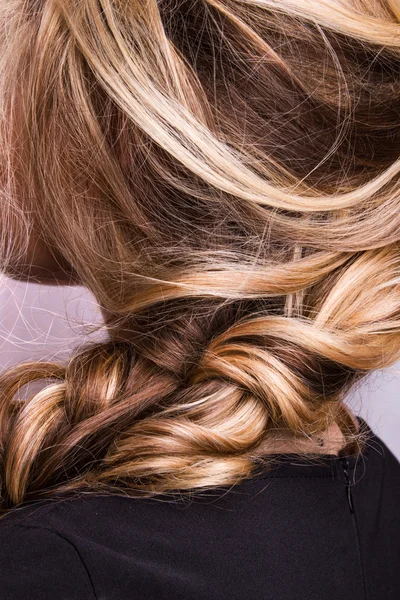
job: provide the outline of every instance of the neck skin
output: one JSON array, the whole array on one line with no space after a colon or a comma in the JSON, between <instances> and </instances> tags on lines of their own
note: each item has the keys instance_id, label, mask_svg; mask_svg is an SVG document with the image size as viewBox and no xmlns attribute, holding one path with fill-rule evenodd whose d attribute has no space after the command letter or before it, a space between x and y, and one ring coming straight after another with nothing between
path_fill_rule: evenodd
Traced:
<instances>
[{"instance_id":1,"label":"neck skin","mask_svg":"<svg viewBox=\"0 0 400 600\"><path fill-rule=\"evenodd\" d=\"M341 449L345 447L345 442L344 437L338 425L334 423L324 432L319 435L320 444L317 440L311 439L297 439L286 434L282 433L276 438L272 436L264 441L257 449L254 454L256 455L283 454L291 453L298 454L303 453L338 455ZM349 409L350 414L358 430L359 423L356 417Z\"/></svg>"}]
</instances>

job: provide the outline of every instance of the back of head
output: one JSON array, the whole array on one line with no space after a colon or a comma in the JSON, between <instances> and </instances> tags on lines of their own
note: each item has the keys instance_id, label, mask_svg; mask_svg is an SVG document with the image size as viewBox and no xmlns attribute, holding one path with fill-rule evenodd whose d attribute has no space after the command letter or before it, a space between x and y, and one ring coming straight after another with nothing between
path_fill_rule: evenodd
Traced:
<instances>
[{"instance_id":1,"label":"back of head","mask_svg":"<svg viewBox=\"0 0 400 600\"><path fill-rule=\"evenodd\" d=\"M38 232L46 245L65 259L77 280L94 294L107 319L108 341L80 345L66 364L28 361L4 372L0 380L0 487L4 509L25 501L82 489L145 496L177 490L181 493L234 483L252 475L258 463L257 449L279 434L311 439L336 423L344 435L347 450L360 448L363 439L343 401L351 386L373 370L393 364L400 356L400 199L400 10L397 0L80 0L0 0L0 96L1 212L3 226L12 225L14 237L2 236L1 271L16 276L32 232ZM41 380L44 386L26 400L20 397L23 386Z\"/></svg>"}]
</instances>

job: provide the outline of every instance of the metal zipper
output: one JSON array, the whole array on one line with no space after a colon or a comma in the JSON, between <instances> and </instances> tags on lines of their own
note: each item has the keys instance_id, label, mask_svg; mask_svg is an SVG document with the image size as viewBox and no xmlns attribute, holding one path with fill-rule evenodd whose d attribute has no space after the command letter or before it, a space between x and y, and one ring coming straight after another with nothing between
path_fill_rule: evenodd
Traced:
<instances>
[{"instance_id":1,"label":"metal zipper","mask_svg":"<svg viewBox=\"0 0 400 600\"><path fill-rule=\"evenodd\" d=\"M349 473L350 469L347 457L340 457L340 462L343 469L345 481L345 490L348 503L352 516L351 518L353 523L355 539L355 542L358 559L364 599L368 600L369 596L367 588L365 570L361 548L360 539L358 531L357 519L355 514L351 483Z\"/></svg>"},{"instance_id":2,"label":"metal zipper","mask_svg":"<svg viewBox=\"0 0 400 600\"><path fill-rule=\"evenodd\" d=\"M350 512L354 514L354 505L352 496L350 480L349 473L348 471L349 467L348 459L345 457L341 457L340 460L344 472L345 480L345 485L347 500L350 508Z\"/></svg>"}]
</instances>

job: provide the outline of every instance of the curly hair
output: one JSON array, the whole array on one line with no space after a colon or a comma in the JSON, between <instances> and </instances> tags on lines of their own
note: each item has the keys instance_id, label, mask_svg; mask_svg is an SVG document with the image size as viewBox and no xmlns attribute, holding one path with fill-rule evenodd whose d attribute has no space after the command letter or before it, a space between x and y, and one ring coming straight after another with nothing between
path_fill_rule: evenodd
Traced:
<instances>
[{"instance_id":1,"label":"curly hair","mask_svg":"<svg viewBox=\"0 0 400 600\"><path fill-rule=\"evenodd\" d=\"M344 452L361 452L366 439L344 403L346 393L368 373L393 364L400 356L400 8L393 0L45 0L0 0L0 87L1 271L17 278L33 232L69 266L70 277L91 291L106 316L107 340L80 344L66 362L26 361L4 371L0 377L0 488L2 510L30 501L79 491L150 496L172 493L186 494L239 482L273 463L272 455L256 452L281 434L300 440L314 438L336 423L345 439ZM22 391L34 382L41 388L23 397Z\"/></svg>"}]
</instances>

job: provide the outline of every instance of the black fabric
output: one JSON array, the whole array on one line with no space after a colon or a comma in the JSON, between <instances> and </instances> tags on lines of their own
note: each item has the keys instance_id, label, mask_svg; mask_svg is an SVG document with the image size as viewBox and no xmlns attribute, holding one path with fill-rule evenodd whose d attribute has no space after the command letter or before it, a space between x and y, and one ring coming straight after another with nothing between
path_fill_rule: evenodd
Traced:
<instances>
[{"instance_id":1,"label":"black fabric","mask_svg":"<svg viewBox=\"0 0 400 600\"><path fill-rule=\"evenodd\" d=\"M0 598L6 600L92 600L167 600L400 600L400 464L380 438L369 429L370 441L362 457L345 460L326 454L317 465L289 453L281 464L268 473L262 473L233 487L220 488L189 500L132 499L118 496L87 496L31 504L7 514L0 522Z\"/></svg>"}]
</instances>

